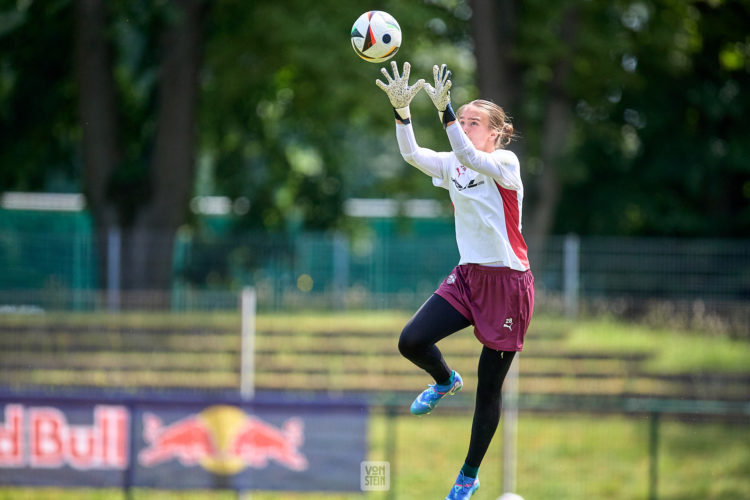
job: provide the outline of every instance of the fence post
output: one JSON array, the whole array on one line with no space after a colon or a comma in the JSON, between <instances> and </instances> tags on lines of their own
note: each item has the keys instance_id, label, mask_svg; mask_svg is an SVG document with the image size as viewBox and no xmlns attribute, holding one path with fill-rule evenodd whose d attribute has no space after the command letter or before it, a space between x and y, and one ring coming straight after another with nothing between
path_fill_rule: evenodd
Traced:
<instances>
[{"instance_id":1,"label":"fence post","mask_svg":"<svg viewBox=\"0 0 750 500\"><path fill-rule=\"evenodd\" d=\"M387 493L387 500L395 500L396 458L397 436L397 421L398 413L395 401L388 401L386 404L386 423L385 427L386 431L385 449L386 459L389 464L390 475L389 482L390 487Z\"/></svg>"},{"instance_id":2,"label":"fence post","mask_svg":"<svg viewBox=\"0 0 750 500\"><path fill-rule=\"evenodd\" d=\"M121 233L119 227L113 226L108 228L107 235L107 297L108 309L113 312L118 311L120 307L120 281L121 259Z\"/></svg>"},{"instance_id":3,"label":"fence post","mask_svg":"<svg viewBox=\"0 0 750 500\"><path fill-rule=\"evenodd\" d=\"M565 237L563 251L563 282L565 315L569 317L577 318L579 306L578 302L579 296L579 268L580 238L574 234L569 234Z\"/></svg>"},{"instance_id":4,"label":"fence post","mask_svg":"<svg viewBox=\"0 0 750 500\"><path fill-rule=\"evenodd\" d=\"M241 292L240 304L241 316L241 350L240 373L240 394L243 399L252 399L255 391L254 382L255 327L256 305L256 290L252 287L244 287ZM253 494L249 491L238 491L237 496L238 500L251 500Z\"/></svg>"},{"instance_id":5,"label":"fence post","mask_svg":"<svg viewBox=\"0 0 750 500\"><path fill-rule=\"evenodd\" d=\"M346 304L345 296L349 281L349 273L350 257L348 247L348 241L346 236L339 232L335 232L333 239L333 278L332 276L334 295L334 308L339 309L346 309Z\"/></svg>"},{"instance_id":6,"label":"fence post","mask_svg":"<svg viewBox=\"0 0 750 500\"><path fill-rule=\"evenodd\" d=\"M517 470L516 459L517 433L518 409L518 396L519 388L518 388L520 353L516 353L505 380L503 402L503 489L504 493L513 493L516 489L516 474Z\"/></svg>"},{"instance_id":7,"label":"fence post","mask_svg":"<svg viewBox=\"0 0 750 500\"><path fill-rule=\"evenodd\" d=\"M658 445L660 418L660 414L657 410L650 413L649 438L649 500L657 500L658 496L657 487L658 489Z\"/></svg>"},{"instance_id":8,"label":"fence post","mask_svg":"<svg viewBox=\"0 0 750 500\"><path fill-rule=\"evenodd\" d=\"M133 493L137 450L136 437L136 421L135 417L136 413L136 404L132 402L127 405L130 417L129 422L129 426L130 440L128 454L129 452L129 458L126 469L123 475L123 492L125 500L133 500Z\"/></svg>"},{"instance_id":9,"label":"fence post","mask_svg":"<svg viewBox=\"0 0 750 500\"><path fill-rule=\"evenodd\" d=\"M241 293L241 351L240 374L240 392L243 399L251 399L254 395L255 388L254 383L255 326L256 304L256 290L252 287L244 287Z\"/></svg>"},{"instance_id":10,"label":"fence post","mask_svg":"<svg viewBox=\"0 0 750 500\"><path fill-rule=\"evenodd\" d=\"M73 310L81 310L83 307L82 295L82 290L85 285L85 281L83 275L84 266L88 264L84 259L82 253L82 247L85 243L86 239L80 232L75 231L72 236L72 257L73 261L72 270L72 287L73 297L72 306Z\"/></svg>"}]
</instances>

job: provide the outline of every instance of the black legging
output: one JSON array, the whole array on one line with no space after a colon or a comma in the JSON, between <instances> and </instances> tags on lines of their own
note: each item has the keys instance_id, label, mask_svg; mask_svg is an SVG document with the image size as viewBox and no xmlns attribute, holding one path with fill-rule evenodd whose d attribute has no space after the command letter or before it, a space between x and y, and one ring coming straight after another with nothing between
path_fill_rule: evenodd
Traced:
<instances>
[{"instance_id":1,"label":"black legging","mask_svg":"<svg viewBox=\"0 0 750 500\"><path fill-rule=\"evenodd\" d=\"M400 337L398 347L402 355L427 372L439 383L449 379L451 372L440 351L435 344L449 335L467 327L472 324L442 297L435 294L429 298L404 327ZM483 346L478 365L478 378L475 408L469 448L465 462L472 467L479 467L499 424L502 402L502 385L516 352L497 351Z\"/></svg>"}]
</instances>

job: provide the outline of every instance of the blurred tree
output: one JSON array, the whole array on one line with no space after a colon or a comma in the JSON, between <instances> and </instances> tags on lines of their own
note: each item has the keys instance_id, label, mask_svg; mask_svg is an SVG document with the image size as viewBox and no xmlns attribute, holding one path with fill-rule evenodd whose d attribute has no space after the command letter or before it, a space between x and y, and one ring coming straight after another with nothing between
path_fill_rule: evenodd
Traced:
<instances>
[{"instance_id":1,"label":"blurred tree","mask_svg":"<svg viewBox=\"0 0 750 500\"><path fill-rule=\"evenodd\" d=\"M65 2L13 2L5 1L0 4L0 190L77 192L81 187L75 180L80 173L80 163L75 160L77 143L80 137L74 97L75 89L72 79L73 57L73 40L70 35L74 14Z\"/></svg>"},{"instance_id":2,"label":"blurred tree","mask_svg":"<svg viewBox=\"0 0 750 500\"><path fill-rule=\"evenodd\" d=\"M511 115L521 141L510 146L521 158L527 194L524 218L524 228L533 252L543 251L544 239L554 229L560 199L570 178L568 158L575 128L575 104L584 98L597 97L610 88L620 86L625 74L616 61L624 49L620 37L622 30L614 18L618 7L616 2L587 2L572 0L552 3L532 0L470 0L474 12L472 19L472 32L476 48L478 81L482 95L504 106Z\"/></svg>"},{"instance_id":3,"label":"blurred tree","mask_svg":"<svg viewBox=\"0 0 750 500\"><path fill-rule=\"evenodd\" d=\"M740 91L750 79L750 39L745 28L750 20L750 1L659 0L598 2L571 0L553 3L531 0L470 0L480 93L507 107L523 139L510 147L521 155L528 194L524 222L526 232L541 245L544 234L574 231L583 234L659 234L733 236L750 235L750 179L747 163L749 124L742 117L750 102Z\"/></svg>"},{"instance_id":4,"label":"blurred tree","mask_svg":"<svg viewBox=\"0 0 750 500\"><path fill-rule=\"evenodd\" d=\"M365 2L318 1L313 9L306 0L240 2L236 0L216 0L209 22L201 101L202 156L198 168L208 172L199 179L214 179L214 184L195 186L203 194L220 193L249 201L248 213L237 221L240 227L284 229L333 227L340 221L343 200L350 196L409 196L429 182L402 162L396 146L392 112L384 94L373 84L386 64L370 64L355 56L348 39L353 21L370 6ZM414 75L428 75L444 48L450 58L456 60L454 45L465 33L465 20L444 2L404 3L391 0L377 7L391 12L400 23L406 41L394 61L411 60ZM420 130L423 140L434 140L439 128L426 96L420 96L414 108L429 114L431 126ZM471 74L463 76L464 82L471 80Z\"/></svg>"},{"instance_id":5,"label":"blurred tree","mask_svg":"<svg viewBox=\"0 0 750 500\"><path fill-rule=\"evenodd\" d=\"M197 100L202 24L206 3L196 0L175 0L150 9L142 4L110 5L114 12L109 12L102 0L76 0L76 66L78 70L79 102L82 127L83 162L85 166L84 187L100 236L115 227L122 228L122 275L119 281L124 289L168 289L171 283L173 242L177 228L186 222L188 200L192 193L194 164L197 137L195 112ZM121 14L132 8L147 20L154 16L161 16L157 32L160 61L155 85L148 91L157 93L151 134L143 138L138 128L123 132L120 123L121 106L115 83L115 62L112 56L109 15ZM148 119L141 126L149 126Z\"/></svg>"},{"instance_id":6,"label":"blurred tree","mask_svg":"<svg viewBox=\"0 0 750 500\"><path fill-rule=\"evenodd\" d=\"M382 67L357 59L347 41L352 21L371 5L361 1L319 0L313 9L307 1L175 0L54 0L0 2L0 187L4 190L85 191L98 228L122 227L126 238L123 283L129 287L164 287L169 278L173 232L189 220L188 198L193 194L230 196L235 202L237 228L324 229L341 224L342 201L351 196L445 197L398 156L388 99L373 85ZM748 0L561 0L435 0L408 3L386 0L380 7L399 19L405 38L395 61L411 61L414 77L430 77L432 64L447 62L454 70L454 100L457 104L478 96L494 99L510 112L521 138L510 146L521 156L527 189L524 222L527 235L573 231L583 234L667 234L701 236L745 236L750 234L750 173L748 169L748 122L750 63ZM418 95L411 107L420 144L442 150L448 146L425 94ZM149 239L146 234L166 234L165 240Z\"/></svg>"},{"instance_id":7,"label":"blurred tree","mask_svg":"<svg viewBox=\"0 0 750 500\"><path fill-rule=\"evenodd\" d=\"M117 93L112 66L112 51L106 32L107 22L105 8L101 2L94 0L81 0L76 3L76 39L75 52L77 84L79 91L78 104L82 130L83 188L100 236L100 255L106 255L107 231L120 225L117 207L110 200L108 189L113 173L122 162L122 149L118 116ZM100 276L107 276L105 259L101 258L99 269Z\"/></svg>"},{"instance_id":8,"label":"blurred tree","mask_svg":"<svg viewBox=\"0 0 750 500\"><path fill-rule=\"evenodd\" d=\"M707 1L654 0L629 4L617 10L621 40L626 39L630 49L619 54L625 78L604 94L581 97L576 103L576 120L573 146L577 157L569 162L576 174L570 177L564 193L555 230L591 234L701 236L706 237L750 237L750 123L746 117L750 107L750 95L741 89L750 88L750 2L745 0Z\"/></svg>"}]
</instances>

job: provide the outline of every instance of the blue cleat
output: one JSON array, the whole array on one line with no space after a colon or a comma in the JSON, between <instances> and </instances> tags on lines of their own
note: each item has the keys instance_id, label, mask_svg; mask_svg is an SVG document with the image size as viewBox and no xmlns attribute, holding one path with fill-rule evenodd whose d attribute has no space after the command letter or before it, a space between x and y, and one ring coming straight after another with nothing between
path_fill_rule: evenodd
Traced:
<instances>
[{"instance_id":1,"label":"blue cleat","mask_svg":"<svg viewBox=\"0 0 750 500\"><path fill-rule=\"evenodd\" d=\"M478 478L472 478L465 476L461 470L456 481L456 482L451 491L445 500L464 500L470 497L478 490L480 483Z\"/></svg>"},{"instance_id":2,"label":"blue cleat","mask_svg":"<svg viewBox=\"0 0 750 500\"><path fill-rule=\"evenodd\" d=\"M415 415L423 415L431 412L442 398L447 395L452 395L461 390L463 384L460 375L454 370L451 374L451 383L444 385L432 384L415 399L410 408L411 413Z\"/></svg>"}]
</instances>

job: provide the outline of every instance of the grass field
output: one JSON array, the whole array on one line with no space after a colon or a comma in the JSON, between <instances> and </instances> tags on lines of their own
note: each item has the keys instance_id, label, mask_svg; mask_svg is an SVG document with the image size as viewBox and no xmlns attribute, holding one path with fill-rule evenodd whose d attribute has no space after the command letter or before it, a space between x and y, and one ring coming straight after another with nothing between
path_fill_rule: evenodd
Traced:
<instances>
[{"instance_id":1,"label":"grass field","mask_svg":"<svg viewBox=\"0 0 750 500\"><path fill-rule=\"evenodd\" d=\"M608 500L647 500L649 491L648 421L639 418L595 415L536 415L522 414L519 423L518 450L518 492L527 500L577 500L582 498ZM659 455L658 498L664 500L744 500L750 498L750 425L667 420L662 422ZM470 416L443 417L435 414L427 417L399 417L395 422L398 443L396 458L391 462L393 496L383 493L344 495L326 494L253 492L251 498L257 500L388 499L420 499L445 498L464 456L470 425ZM114 490L39 490L7 488L0 490L1 500L54 500L123 499L123 492ZM480 470L481 487L474 499L496 499L502 493L502 472L501 441L498 435ZM131 498L145 500L202 500L237 499L233 492L176 492L135 490ZM370 424L371 460L386 460L385 443L387 419L376 416Z\"/></svg>"},{"instance_id":2,"label":"grass field","mask_svg":"<svg viewBox=\"0 0 750 500\"><path fill-rule=\"evenodd\" d=\"M521 413L518 431L518 492L527 500L568 499L649 500L649 421L647 416L592 413ZM552 317L536 316L527 340L528 351L551 349L561 352L592 352L619 355L645 354L638 368L652 374L680 374L695 377L708 373L750 376L750 344L710 332L656 329L622 323L610 319L568 320ZM372 415L369 428L370 460L391 460L392 492L348 495L252 492L252 500L392 499L416 500L445 497L465 456L471 422L470 412L441 415L439 411L425 417L400 416L390 420L379 414ZM750 421L701 420L664 416L659 427L658 470L658 498L663 500L750 500ZM298 332L301 337L315 330L336 331L393 332L393 339L384 338L383 345L392 345L408 315L403 313L352 313L333 315L319 314L261 315L256 319L259 332ZM75 490L0 488L0 500L33 500L115 499L125 497L119 490ZM501 429L480 470L482 486L474 499L496 499L502 492ZM147 315L122 318L130 326L173 326L175 321L188 325L209 322L231 327L237 320L234 316L218 315L214 317L184 315L178 319ZM232 492L176 492L135 490L130 498L148 500L181 499L207 500L239 498ZM70 315L63 319L71 330L91 324L91 315ZM387 456L386 435L395 432L397 450L394 457ZM449 343L446 352L474 341L470 334ZM546 370L565 370L565 361L544 360ZM468 390L473 390L473 373L464 373ZM584 361L599 370L618 365L604 365L595 361ZM522 363L522 371L535 363L531 354ZM26 324L29 319L8 318Z\"/></svg>"}]
</instances>

